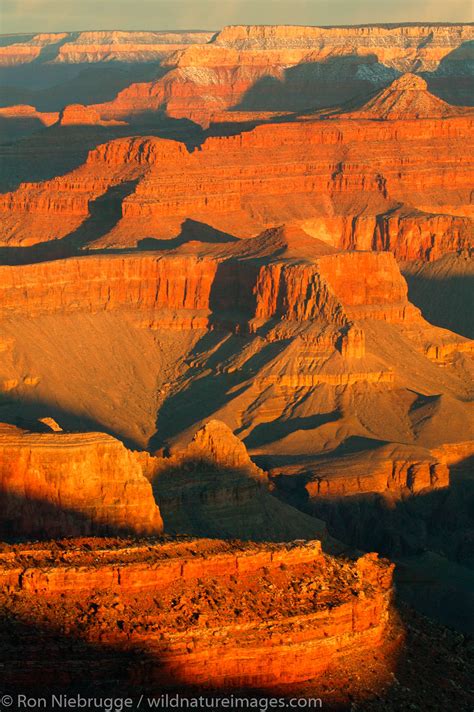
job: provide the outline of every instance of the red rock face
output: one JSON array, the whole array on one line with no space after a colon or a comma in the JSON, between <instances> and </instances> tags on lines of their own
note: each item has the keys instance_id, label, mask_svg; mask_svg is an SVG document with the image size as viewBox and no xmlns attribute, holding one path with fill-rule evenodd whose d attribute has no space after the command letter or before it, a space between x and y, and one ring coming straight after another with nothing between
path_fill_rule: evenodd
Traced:
<instances>
[{"instance_id":1,"label":"red rock face","mask_svg":"<svg viewBox=\"0 0 474 712\"><path fill-rule=\"evenodd\" d=\"M394 669L392 656L402 638L392 619L392 566L371 554L349 560L355 549L414 559L407 565L420 587L420 560L434 556L455 567L449 598L461 577L460 620L467 595L461 569L473 564L469 549L471 485L467 472L474 431L470 405L473 343L438 326L444 300L470 273L465 264L472 239L472 110L462 106L466 49L474 35L470 25L331 28L229 27L217 33L91 32L25 36L0 47L2 74L21 63L25 86L38 71L39 94L11 86L12 106L0 109L8 140L0 147L7 164L0 201L0 419L22 427L4 426L0 433L0 537L11 540L91 536L89 540L0 546L0 624L5 620L3 680L14 685L60 682L74 687L86 677L189 689L313 690L324 682L340 696L355 684L376 690ZM424 313L411 302L397 259L412 285L420 284ZM427 277L444 284L435 294L422 284ZM426 321L426 304L433 306L435 327Z\"/></svg>"},{"instance_id":2,"label":"red rock face","mask_svg":"<svg viewBox=\"0 0 474 712\"><path fill-rule=\"evenodd\" d=\"M457 118L371 122L351 120L309 121L263 126L235 137L207 139L200 150L189 153L182 143L157 139L126 139L104 144L90 153L86 163L72 173L40 184L22 184L17 191L1 195L0 207L3 217L3 245L28 245L71 235L87 217L94 202L113 188L134 181L126 196L119 199L117 220L112 229L91 240L93 247L131 245L144 238L175 236L183 219L191 218L239 236L256 234L269 225L287 223L300 224L308 233L334 246L353 249L391 249L399 259L433 259L468 245L472 234L469 201L471 177L468 159L473 118Z\"/></svg>"},{"instance_id":3,"label":"red rock face","mask_svg":"<svg viewBox=\"0 0 474 712\"><path fill-rule=\"evenodd\" d=\"M74 606L99 612L83 627L81 638L92 644L113 646L122 651L140 646L142 661L146 658L155 664L147 671L148 680L163 687L232 688L257 687L270 690L283 682L289 685L316 678L345 664L352 651L383 649L384 636L391 634L389 619L393 567L370 554L352 563L342 563L322 553L319 541L288 545L236 545L202 540L177 544L107 548L107 540L95 555L95 564L77 541L76 551L42 563L46 550L27 553L28 561L20 577L15 552L0 554L0 579L15 595L14 599L2 592L2 606L33 622L34 616L50 609L51 617L40 617L60 634L69 619L68 635L74 632L74 622L62 613ZM72 675L74 683L85 661L76 654L75 672L70 668L68 652L54 674ZM48 660L35 663L35 673L48 680L51 672ZM4 672L4 681L11 683L22 678L9 664Z\"/></svg>"},{"instance_id":4,"label":"red rock face","mask_svg":"<svg viewBox=\"0 0 474 712\"><path fill-rule=\"evenodd\" d=\"M449 486L449 469L444 457L438 459L429 452L421 452L414 449L406 448L405 452L396 453L390 452L390 447L372 457L367 452L360 456L355 455L331 461L323 461L315 466L314 479L305 486L310 497L338 497L374 493L384 493L394 497L400 497Z\"/></svg>"},{"instance_id":5,"label":"red rock face","mask_svg":"<svg viewBox=\"0 0 474 712\"><path fill-rule=\"evenodd\" d=\"M306 27L226 27L207 44L188 47L167 57L163 62L171 69L163 78L154 82L135 84L119 93L115 100L99 106L104 118L119 117L136 117L165 106L169 116L186 117L206 125L224 110L229 110L227 120L236 120L232 110L239 109L255 111L270 110L287 111L337 105L378 88L414 66L420 71L434 72L452 50L472 38L472 28L467 25L455 26L388 27L332 28ZM456 73L457 62L447 60Z\"/></svg>"},{"instance_id":6,"label":"red rock face","mask_svg":"<svg viewBox=\"0 0 474 712\"><path fill-rule=\"evenodd\" d=\"M163 524L150 487L133 455L119 441L102 433L80 434L34 434L4 427L0 435L0 488L2 495L0 530L3 537L51 538L72 535L111 532L135 532L139 534L155 534L161 532Z\"/></svg>"},{"instance_id":7,"label":"red rock face","mask_svg":"<svg viewBox=\"0 0 474 712\"><path fill-rule=\"evenodd\" d=\"M61 33L41 33L24 36L17 36L16 40L0 48L0 66L11 66L33 62L39 58L42 50L47 50L52 46L58 45L54 59L56 63L61 64L108 62L127 62L156 61L173 52L184 48L190 43L195 44L204 43L211 39L213 32L127 32L122 31L102 32Z\"/></svg>"},{"instance_id":8,"label":"red rock face","mask_svg":"<svg viewBox=\"0 0 474 712\"><path fill-rule=\"evenodd\" d=\"M323 256L312 264L294 265L284 263L262 266L256 263L234 260L224 261L186 256L165 256L139 255L124 257L86 257L15 267L0 267L2 275L2 310L4 317L13 311L31 315L59 312L128 309L163 312L175 311L192 324L197 316L196 326L205 324L205 317L213 313L217 319L233 312L235 320L270 319L274 317L301 322L321 318L338 326L348 324L351 319L372 318L398 322L417 318L417 310L407 301L407 288L394 259L389 253L359 253L353 252ZM22 305L18 300L17 283L23 284Z\"/></svg>"}]
</instances>

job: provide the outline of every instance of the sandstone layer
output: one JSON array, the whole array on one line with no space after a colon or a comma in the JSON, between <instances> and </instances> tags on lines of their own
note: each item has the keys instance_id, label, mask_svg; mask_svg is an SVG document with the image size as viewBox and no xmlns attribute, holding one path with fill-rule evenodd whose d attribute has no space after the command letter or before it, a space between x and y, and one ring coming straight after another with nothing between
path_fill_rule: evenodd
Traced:
<instances>
[{"instance_id":1,"label":"sandstone layer","mask_svg":"<svg viewBox=\"0 0 474 712\"><path fill-rule=\"evenodd\" d=\"M99 540L86 550L79 544L71 552L54 546L4 549L0 556L0 577L2 581L2 613L24 624L22 643L30 661L28 687L35 678L56 683L59 675L66 684L77 683L90 661L76 652L72 666L71 650L59 645L60 663L37 656L26 626L42 625L44 640L62 635L89 644L130 652L139 647L143 664L141 676L134 665L130 666L133 681L165 687L205 689L259 688L269 690L319 678L333 670L340 672L349 664L353 652L380 650L390 632L389 617L392 589L392 566L370 554L354 562L342 561L323 555L318 541L285 545L228 544L217 540L142 545L127 542L115 547ZM3 683L11 685L25 679L14 654L4 668ZM78 608L78 616L72 620L68 612ZM100 667L91 674L101 674Z\"/></svg>"},{"instance_id":2,"label":"sandstone layer","mask_svg":"<svg viewBox=\"0 0 474 712\"><path fill-rule=\"evenodd\" d=\"M0 536L11 538L51 538L65 536L112 533L158 534L162 529L163 523L150 486L133 456L120 442L102 433L75 434L57 433L30 433L4 425L0 433L0 485L1 495Z\"/></svg>"},{"instance_id":3,"label":"sandstone layer","mask_svg":"<svg viewBox=\"0 0 474 712\"><path fill-rule=\"evenodd\" d=\"M431 27L427 25L390 27L376 26L351 28L285 27L226 27L205 45L191 46L165 58L165 64L170 68L164 77L146 84L136 84L122 91L110 105L104 105L104 111L115 111L128 116L143 116L164 106L170 116L186 117L205 124L212 121L212 116L224 110L279 111L293 111L338 105L381 87L401 73L409 71L425 72L434 88L460 103L468 95L462 83L469 74L464 69L469 60L469 43L473 35L471 25Z\"/></svg>"},{"instance_id":4,"label":"sandstone layer","mask_svg":"<svg viewBox=\"0 0 474 712\"><path fill-rule=\"evenodd\" d=\"M468 654L473 625L473 346L468 304L472 273L472 44L474 28L467 24L344 27L227 27L217 32L75 32L2 37L0 44L0 151L4 164L0 202L0 536L0 597L2 692L50 689L124 692L173 690L319 696L337 708L380 709L386 694L396 700L393 709L471 709ZM430 639L431 624L408 614L401 600L467 634L460 639L448 630ZM389 556L396 565L396 604L407 630L394 612L393 564L366 550Z\"/></svg>"},{"instance_id":5,"label":"sandstone layer","mask_svg":"<svg viewBox=\"0 0 474 712\"><path fill-rule=\"evenodd\" d=\"M116 248L171 238L178 244L186 239L181 226L190 219L234 238L254 236L266 228L284 224L300 226L305 232L334 247L348 249L391 250L400 260L432 260L468 246L472 240L472 209L470 198L472 167L469 150L474 119L468 115L440 118L375 121L335 118L325 121L311 117L297 121L260 126L236 136L208 138L199 149L191 152L180 142L154 138L117 139L91 150L85 163L74 171L47 181L21 184L17 190L0 195L2 219L1 245L8 248L27 247L50 241L47 254L69 254L77 248ZM35 254L6 249L4 260L35 260ZM204 232L199 241L209 241Z\"/></svg>"},{"instance_id":6,"label":"sandstone layer","mask_svg":"<svg viewBox=\"0 0 474 712\"><path fill-rule=\"evenodd\" d=\"M312 258L302 258L289 236L277 232L276 253L272 253L271 236L218 246L219 254L200 256L189 252L91 256L1 268L3 341L1 355L4 418L24 418L26 424L49 415L64 428L94 430L104 428L134 446L156 448L173 442L213 417L224 422L260 456L300 456L330 451L352 436L432 447L447 442L467 441L472 435L469 380L472 345L467 339L429 325L407 298L407 288L391 253L335 252L321 255L318 240Z\"/></svg>"},{"instance_id":7,"label":"sandstone layer","mask_svg":"<svg viewBox=\"0 0 474 712\"><path fill-rule=\"evenodd\" d=\"M7 35L8 41L0 49L0 66L12 66L37 61L47 54L47 60L59 63L88 63L121 61L122 62L147 62L154 61L189 44L205 43L212 38L212 32L159 32L95 31L89 32L39 33L26 36Z\"/></svg>"},{"instance_id":8,"label":"sandstone layer","mask_svg":"<svg viewBox=\"0 0 474 712\"><path fill-rule=\"evenodd\" d=\"M176 449L172 455L154 454L129 450L111 436L99 433L68 434L62 431L52 418L43 418L35 427L40 431L53 426L56 432L29 432L3 424L1 433L0 486L3 504L0 508L0 536L12 540L57 538L65 536L114 534L157 535L164 529L166 534L227 537L232 539L286 541L301 537L318 537L334 548L338 543L327 541L324 523L283 503L272 496L266 474L251 461L244 445L223 422L211 421L196 432L190 444Z\"/></svg>"}]
</instances>

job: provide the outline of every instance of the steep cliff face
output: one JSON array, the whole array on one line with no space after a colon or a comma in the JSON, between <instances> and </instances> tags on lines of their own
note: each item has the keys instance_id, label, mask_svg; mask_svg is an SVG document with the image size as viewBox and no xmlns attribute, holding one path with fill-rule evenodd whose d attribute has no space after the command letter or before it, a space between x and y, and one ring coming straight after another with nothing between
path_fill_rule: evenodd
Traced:
<instances>
[{"instance_id":1,"label":"steep cliff face","mask_svg":"<svg viewBox=\"0 0 474 712\"><path fill-rule=\"evenodd\" d=\"M426 62L424 69L430 69L443 57L462 42L471 39L473 34L472 26L460 24L444 25L415 24L411 25L387 25L380 24L365 26L316 27L294 26L229 26L222 29L212 42L219 46L243 49L285 49L298 48L310 50L315 54L327 55L336 48L343 54L351 49L361 54L373 52L377 53L382 61L391 64L401 71L411 62L418 60Z\"/></svg>"},{"instance_id":2,"label":"steep cliff face","mask_svg":"<svg viewBox=\"0 0 474 712\"><path fill-rule=\"evenodd\" d=\"M134 457L118 440L101 433L78 434L52 433L34 434L5 426L0 433L0 475L1 503L0 528L2 537L19 538L50 538L63 536L128 532L155 534L161 532L163 524L150 487Z\"/></svg>"},{"instance_id":3,"label":"steep cliff face","mask_svg":"<svg viewBox=\"0 0 474 712\"><path fill-rule=\"evenodd\" d=\"M464 42L473 38L472 27L467 24L417 24L393 26L375 25L350 27L244 26L227 26L218 32L180 31L173 32L147 31L93 31L70 33L44 33L7 37L11 40L1 48L2 64L9 65L30 62L39 56L42 49L55 48L57 53L56 62L134 61L139 62L155 60L172 51L190 45L203 45L210 42L213 47L251 52L277 50L290 54L299 52L322 58L338 53L343 56L355 52L361 55L377 54L380 61L401 71L413 66L433 71L442 59Z\"/></svg>"},{"instance_id":4,"label":"steep cliff face","mask_svg":"<svg viewBox=\"0 0 474 712\"><path fill-rule=\"evenodd\" d=\"M283 490L290 492L298 478L310 502L325 497L333 498L382 493L394 500L449 487L449 469L446 456L420 447L395 445L382 445L375 450L330 457L323 457L305 465L289 465L279 470L275 468L271 473Z\"/></svg>"},{"instance_id":5,"label":"steep cliff face","mask_svg":"<svg viewBox=\"0 0 474 712\"><path fill-rule=\"evenodd\" d=\"M285 261L263 266L256 260L198 258L192 255L169 255L90 256L15 267L0 267L2 302L1 311L5 317L20 310L26 315L81 311L91 312L129 309L162 311L165 321L173 310L197 326L207 326L206 318L213 314L216 319L249 322L253 319L267 320L273 317L298 322L320 319L339 327L347 325L351 319L375 318L394 322L417 319L419 314L408 302L406 285L391 254L354 252L327 255L307 264L294 264ZM18 295L18 283L22 283L22 294Z\"/></svg>"},{"instance_id":6,"label":"steep cliff face","mask_svg":"<svg viewBox=\"0 0 474 712\"><path fill-rule=\"evenodd\" d=\"M254 244L249 257L235 255L198 257L192 254L99 255L1 268L2 328L0 389L9 395L2 409L13 417L54 417L61 426L89 430L104 427L140 447L162 447L189 428L215 418L222 420L261 453L270 454L274 448L288 455L331 450L351 436L424 444L468 439L469 422L469 342L460 336L430 326L407 299L406 286L391 253L361 252L327 254L305 261L300 257L272 257L262 263ZM435 396L441 392L450 397L425 401L420 394ZM446 417L454 426L441 425Z\"/></svg>"}]
</instances>

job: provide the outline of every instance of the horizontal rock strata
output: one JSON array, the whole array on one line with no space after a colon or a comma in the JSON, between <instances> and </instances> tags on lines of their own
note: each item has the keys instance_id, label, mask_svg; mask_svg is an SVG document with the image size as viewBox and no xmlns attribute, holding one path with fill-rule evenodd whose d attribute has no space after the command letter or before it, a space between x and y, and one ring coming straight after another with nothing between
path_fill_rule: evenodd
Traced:
<instances>
[{"instance_id":1,"label":"horizontal rock strata","mask_svg":"<svg viewBox=\"0 0 474 712\"><path fill-rule=\"evenodd\" d=\"M392 566L368 554L354 563L340 562L322 554L319 542L284 545L231 545L218 542L191 542L110 548L95 544L87 554L79 545L73 553L17 548L0 553L0 577L2 581L2 609L32 624L36 617L59 634L67 629L68 635L80 632L78 618L71 620L67 612L76 605L85 613L80 635L83 641L129 650L139 645L142 659L156 662L145 673L163 687L194 685L202 688L271 687L312 679L346 660L353 650L380 648L387 633L391 592ZM48 661L39 659L30 648L30 673L48 680L53 672ZM12 656L4 671L4 683L20 678ZM67 651L53 674L72 674ZM76 655L75 671L80 675L85 661Z\"/></svg>"},{"instance_id":2,"label":"horizontal rock strata","mask_svg":"<svg viewBox=\"0 0 474 712\"><path fill-rule=\"evenodd\" d=\"M163 523L150 486L133 454L118 441L102 433L73 434L61 433L45 433L35 434L4 426L0 432L0 532L2 537L17 538L55 537L112 532L155 534L162 530Z\"/></svg>"}]
</instances>

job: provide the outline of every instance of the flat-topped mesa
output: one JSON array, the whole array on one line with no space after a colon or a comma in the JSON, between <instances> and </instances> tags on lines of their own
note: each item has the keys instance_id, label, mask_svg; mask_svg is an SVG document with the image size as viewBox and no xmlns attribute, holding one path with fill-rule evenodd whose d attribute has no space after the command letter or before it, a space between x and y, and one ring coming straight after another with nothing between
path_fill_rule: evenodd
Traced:
<instances>
[{"instance_id":1,"label":"flat-topped mesa","mask_svg":"<svg viewBox=\"0 0 474 712\"><path fill-rule=\"evenodd\" d=\"M113 140L99 145L88 153L86 164L92 168L96 166L120 166L124 164L134 164L146 166L150 168L159 165L161 169L164 162L185 159L189 154L185 144L174 140L150 137L134 137Z\"/></svg>"},{"instance_id":2,"label":"flat-topped mesa","mask_svg":"<svg viewBox=\"0 0 474 712\"><path fill-rule=\"evenodd\" d=\"M472 109L454 106L440 99L429 92L427 82L420 76L410 73L406 73L396 79L386 88L378 93L359 109L346 114L341 115L346 118L359 119L394 120L406 120L453 117L474 114Z\"/></svg>"},{"instance_id":3,"label":"flat-topped mesa","mask_svg":"<svg viewBox=\"0 0 474 712\"><path fill-rule=\"evenodd\" d=\"M56 123L59 117L59 112L39 112L34 106L26 104L18 104L0 108L0 118L3 118L13 120L35 120L42 123L45 126L50 126L55 123Z\"/></svg>"},{"instance_id":4,"label":"flat-topped mesa","mask_svg":"<svg viewBox=\"0 0 474 712\"><path fill-rule=\"evenodd\" d=\"M91 106L86 106L82 104L69 104L59 113L58 124L62 126L82 126L86 125L97 126L126 125L122 122L113 120L107 121L102 120L99 113Z\"/></svg>"},{"instance_id":5,"label":"flat-topped mesa","mask_svg":"<svg viewBox=\"0 0 474 712\"><path fill-rule=\"evenodd\" d=\"M243 120L240 112L255 112L255 116L263 116L265 112L289 112L338 106L383 87L399 73L413 70L435 72L444 59L452 74L462 76L464 65L461 57L450 57L454 52L474 37L471 25L436 26L420 25L414 26L317 27L243 26L223 28L208 44L191 44L165 58L162 63L170 70L156 81L135 84L125 89L112 101L99 106L105 118L123 116L139 121L144 114L166 108L168 115L187 118L206 126L214 120L233 121ZM440 69L440 76L431 80L446 85L446 77ZM454 92L455 103L463 103L456 95L457 88L453 86L447 93Z\"/></svg>"},{"instance_id":6,"label":"flat-topped mesa","mask_svg":"<svg viewBox=\"0 0 474 712\"><path fill-rule=\"evenodd\" d=\"M0 212L5 214L4 230L7 234L16 233L15 221L10 220L15 212L22 213L25 221L31 225L36 216L40 216L42 237L42 241L61 238L80 225L79 217L85 218L91 214L91 204L116 186L120 189L123 184L133 184L153 167L168 162L175 164L189 154L186 146L178 141L145 137L119 139L102 144L88 152L86 161L79 169L47 181L35 183L22 183L17 191L1 194L0 199ZM73 124L79 121L77 112L82 116L82 106L66 107L62 114L63 120L67 123ZM90 107L86 107L86 123L95 123L95 113ZM31 236L25 237L26 232L31 233L31 229L21 233L20 244L31 244ZM113 198L119 211L123 198ZM61 221L64 217L74 218L75 222ZM45 216L49 216L51 224L45 224ZM12 245L10 237L7 242Z\"/></svg>"},{"instance_id":7,"label":"flat-topped mesa","mask_svg":"<svg viewBox=\"0 0 474 712\"><path fill-rule=\"evenodd\" d=\"M64 108L60 113L59 122L61 125L90 124L100 124L100 115L91 107L87 107L80 104L71 104Z\"/></svg>"},{"instance_id":8,"label":"flat-topped mesa","mask_svg":"<svg viewBox=\"0 0 474 712\"><path fill-rule=\"evenodd\" d=\"M3 537L50 538L64 536L96 534L156 534L162 531L163 523L152 493L152 489L135 457L121 442L103 433L66 434L61 432L33 433L5 426L0 431L0 532Z\"/></svg>"},{"instance_id":9,"label":"flat-topped mesa","mask_svg":"<svg viewBox=\"0 0 474 712\"><path fill-rule=\"evenodd\" d=\"M253 25L232 25L223 27L213 38L212 43L217 45L242 49L270 49L276 47L286 48L290 47L315 48L317 41L325 40L330 45L340 46L355 40L361 46L378 47L377 40L384 40L400 50L419 49L420 41L424 39L426 45L441 49L452 42L456 44L472 37L474 33L471 24L431 24L427 23L399 24L381 24L373 24L346 26Z\"/></svg>"}]
</instances>

